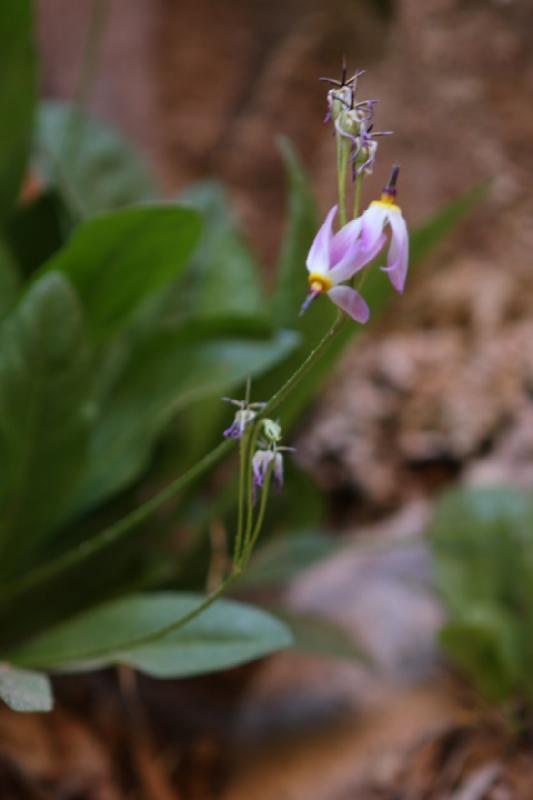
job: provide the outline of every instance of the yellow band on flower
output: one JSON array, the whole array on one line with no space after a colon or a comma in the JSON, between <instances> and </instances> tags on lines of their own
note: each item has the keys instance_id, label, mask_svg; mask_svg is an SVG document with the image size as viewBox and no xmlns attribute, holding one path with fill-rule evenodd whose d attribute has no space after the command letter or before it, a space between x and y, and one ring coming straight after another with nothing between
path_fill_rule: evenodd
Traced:
<instances>
[{"instance_id":1,"label":"yellow band on flower","mask_svg":"<svg viewBox=\"0 0 533 800\"><path fill-rule=\"evenodd\" d=\"M397 211L401 213L401 209L395 202L393 196L387 193L383 193L381 196L379 201L374 201L370 204L385 207L390 210Z\"/></svg>"},{"instance_id":2,"label":"yellow band on flower","mask_svg":"<svg viewBox=\"0 0 533 800\"><path fill-rule=\"evenodd\" d=\"M327 277L321 274L311 273L308 279L310 288L312 292L317 293L327 292L331 289L333 285L333 281Z\"/></svg>"}]
</instances>

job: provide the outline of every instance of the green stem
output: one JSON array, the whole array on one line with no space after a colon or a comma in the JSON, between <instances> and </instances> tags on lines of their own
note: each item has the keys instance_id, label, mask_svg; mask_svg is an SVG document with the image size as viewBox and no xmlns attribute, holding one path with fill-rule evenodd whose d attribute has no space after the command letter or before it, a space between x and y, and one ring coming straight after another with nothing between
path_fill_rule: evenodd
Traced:
<instances>
[{"instance_id":1,"label":"green stem","mask_svg":"<svg viewBox=\"0 0 533 800\"><path fill-rule=\"evenodd\" d=\"M271 464L265 477L261 491L261 495L259 508L254 529L250 534L246 542L243 557L242 567L245 568L252 554L263 524L266 508L270 483L273 470L273 464Z\"/></svg>"},{"instance_id":2,"label":"green stem","mask_svg":"<svg viewBox=\"0 0 533 800\"><path fill-rule=\"evenodd\" d=\"M114 645L111 652L107 647L73 654L69 654L69 662L82 661L86 662L113 654L116 658L117 653L139 648L148 645L185 626L201 614L215 602L239 576L239 571L233 571L221 584L216 590L207 595L203 601L177 620L159 628L146 635L124 641ZM49 664L44 667L53 668L56 664ZM9 659L9 653L4 657Z\"/></svg>"},{"instance_id":3,"label":"green stem","mask_svg":"<svg viewBox=\"0 0 533 800\"><path fill-rule=\"evenodd\" d=\"M247 547L247 543L250 537L253 525L253 509L254 505L253 490L253 469L252 464L253 456L255 452L260 431L260 421L259 424L255 424L250 439L249 458L246 466L245 487L245 495L247 507L246 518L246 522L244 534L244 546L241 561L238 563L241 568L244 564L244 557Z\"/></svg>"},{"instance_id":4,"label":"green stem","mask_svg":"<svg viewBox=\"0 0 533 800\"><path fill-rule=\"evenodd\" d=\"M232 438L221 443L206 455L185 473L136 509L92 538L28 573L20 579L6 584L0 588L0 606L25 592L49 581L96 555L130 535L132 529L144 521L162 505L188 486L213 466L232 449L235 443ZM340 311L334 323L321 340L287 381L273 396L257 417L260 418L268 415L281 403L307 373L313 364L341 328L345 320L344 316Z\"/></svg>"},{"instance_id":5,"label":"green stem","mask_svg":"<svg viewBox=\"0 0 533 800\"><path fill-rule=\"evenodd\" d=\"M346 204L346 183L349 154L349 142L337 133L336 134L337 170L339 210L339 219L341 227L345 225L347 221Z\"/></svg>"},{"instance_id":6,"label":"green stem","mask_svg":"<svg viewBox=\"0 0 533 800\"><path fill-rule=\"evenodd\" d=\"M362 174L357 173L355 180L354 195L353 218L354 219L358 217L360 212L361 200L361 194L363 178Z\"/></svg>"},{"instance_id":7,"label":"green stem","mask_svg":"<svg viewBox=\"0 0 533 800\"><path fill-rule=\"evenodd\" d=\"M286 397L306 375L316 360L320 357L331 341L335 337L346 321L345 315L339 311L334 322L320 341L313 349L302 363L288 379L285 383L272 397L263 409L258 416L263 417L270 416L275 409L281 404Z\"/></svg>"},{"instance_id":8,"label":"green stem","mask_svg":"<svg viewBox=\"0 0 533 800\"><path fill-rule=\"evenodd\" d=\"M245 511L246 484L247 476L247 468L250 450L249 446L250 438L250 433L246 430L244 434L241 438L239 446L239 480L238 503L238 515L237 534L235 539L234 554L234 564L240 563L241 552L243 543L243 531Z\"/></svg>"},{"instance_id":9,"label":"green stem","mask_svg":"<svg viewBox=\"0 0 533 800\"><path fill-rule=\"evenodd\" d=\"M229 452L236 440L229 439L222 442L184 474L175 480L147 501L91 539L87 540L53 560L42 565L18 580L7 584L0 588L0 600L10 600L26 591L50 580L81 563L88 558L93 557L130 534L131 529L143 522L162 505L188 486Z\"/></svg>"}]
</instances>

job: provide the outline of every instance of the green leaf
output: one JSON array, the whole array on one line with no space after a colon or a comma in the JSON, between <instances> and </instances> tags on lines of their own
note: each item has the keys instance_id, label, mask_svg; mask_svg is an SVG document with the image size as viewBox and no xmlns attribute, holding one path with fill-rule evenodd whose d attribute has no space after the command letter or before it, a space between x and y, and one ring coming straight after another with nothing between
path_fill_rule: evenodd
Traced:
<instances>
[{"instance_id":1,"label":"green leaf","mask_svg":"<svg viewBox=\"0 0 533 800\"><path fill-rule=\"evenodd\" d=\"M533 503L530 495L510 487L457 488L445 494L438 504L430 531L438 587L451 613L463 616L472 605L488 602L502 604L522 614L525 607L533 607L533 600L527 597L526 589L533 575L533 538L531 534L531 522L533 518Z\"/></svg>"},{"instance_id":2,"label":"green leaf","mask_svg":"<svg viewBox=\"0 0 533 800\"><path fill-rule=\"evenodd\" d=\"M49 101L42 104L39 111L36 144L36 152L39 168L48 180L60 193L63 201L74 217L85 217L135 204L149 202L156 198L156 188L143 161L131 144L106 123L79 113L72 104L54 101Z\"/></svg>"},{"instance_id":3,"label":"green leaf","mask_svg":"<svg viewBox=\"0 0 533 800\"><path fill-rule=\"evenodd\" d=\"M0 118L2 122L0 129L0 218L5 220L16 201L24 174L31 144L34 106L37 86L36 59L33 26L33 3L29 0L4 0L0 17L0 74L2 78L2 88L0 94Z\"/></svg>"},{"instance_id":4,"label":"green leaf","mask_svg":"<svg viewBox=\"0 0 533 800\"><path fill-rule=\"evenodd\" d=\"M355 639L353 634L341 625L320 615L309 612L300 612L284 607L274 606L271 611L287 624L292 634L293 640L293 648L309 655L349 661L357 661L369 664L369 657Z\"/></svg>"},{"instance_id":5,"label":"green leaf","mask_svg":"<svg viewBox=\"0 0 533 800\"><path fill-rule=\"evenodd\" d=\"M95 668L115 664L128 664L148 674L160 677L178 677L199 674L233 666L259 657L289 645L292 639L286 626L263 611L244 604L220 599L197 617L173 632L158 637L158 632L194 611L205 599L199 594L162 592L151 594L130 596L100 607L69 621L38 637L16 650L10 659L13 663L62 671L88 667ZM146 644L133 644L142 641Z\"/></svg>"},{"instance_id":6,"label":"green leaf","mask_svg":"<svg viewBox=\"0 0 533 800\"><path fill-rule=\"evenodd\" d=\"M283 331L272 337L255 339L232 334L219 327L205 324L188 326L176 331L156 331L133 350L120 378L105 402L94 435L87 472L79 490L78 505L83 508L94 505L132 481L146 465L156 439L172 417L202 399L220 396L245 380L248 375L254 376L286 356L295 345L295 334Z\"/></svg>"},{"instance_id":7,"label":"green leaf","mask_svg":"<svg viewBox=\"0 0 533 800\"><path fill-rule=\"evenodd\" d=\"M24 278L28 278L48 259L61 247L65 239L64 211L59 197L54 191L47 191L38 195L33 201L18 206L15 213L8 220L5 233L9 245L15 256Z\"/></svg>"},{"instance_id":8,"label":"green leaf","mask_svg":"<svg viewBox=\"0 0 533 800\"><path fill-rule=\"evenodd\" d=\"M51 710L53 706L53 700L50 682L46 675L31 671L17 669L5 664L0 664L0 697L11 710L22 712L46 712Z\"/></svg>"},{"instance_id":9,"label":"green leaf","mask_svg":"<svg viewBox=\"0 0 533 800\"><path fill-rule=\"evenodd\" d=\"M239 232L228 207L228 200L222 186L213 180L192 186L180 199L185 205L194 208L203 215L203 230L201 240L183 280L178 287L171 304L184 317L242 316L264 315L265 310L260 279L260 269L243 237Z\"/></svg>"},{"instance_id":10,"label":"green leaf","mask_svg":"<svg viewBox=\"0 0 533 800\"><path fill-rule=\"evenodd\" d=\"M0 318L1 320L14 305L20 293L20 279L15 262L7 246L4 241L0 239Z\"/></svg>"},{"instance_id":11,"label":"green leaf","mask_svg":"<svg viewBox=\"0 0 533 800\"><path fill-rule=\"evenodd\" d=\"M277 585L286 583L297 574L336 552L340 545L330 536L326 536L318 532L305 531L285 534L269 541L261 547L244 574L239 580L239 585L258 587Z\"/></svg>"},{"instance_id":12,"label":"green leaf","mask_svg":"<svg viewBox=\"0 0 533 800\"><path fill-rule=\"evenodd\" d=\"M80 224L67 245L42 268L41 272L63 271L79 292L94 337L99 340L108 338L123 327L146 299L171 282L183 269L198 239L200 231L200 219L194 210L168 206L144 207L116 211Z\"/></svg>"},{"instance_id":13,"label":"green leaf","mask_svg":"<svg viewBox=\"0 0 533 800\"><path fill-rule=\"evenodd\" d=\"M288 221L277 272L277 280L272 299L273 313L276 324L286 326L295 325L295 311L300 308L307 291L307 273L304 267L309 249L318 228L318 214L312 193L310 181L289 141L283 137L277 141L283 157L288 179Z\"/></svg>"},{"instance_id":14,"label":"green leaf","mask_svg":"<svg viewBox=\"0 0 533 800\"><path fill-rule=\"evenodd\" d=\"M85 335L82 313L76 295L62 274L50 273L32 285L21 302L5 321L0 333L0 512L2 523L0 530L1 570L6 570L21 562L38 547L42 538L60 516L66 501L80 475L91 423L91 355Z\"/></svg>"},{"instance_id":15,"label":"green leaf","mask_svg":"<svg viewBox=\"0 0 533 800\"><path fill-rule=\"evenodd\" d=\"M493 701L501 701L509 697L520 689L520 683L523 676L523 654L520 641L523 633L513 617L506 614L503 609L488 605L470 608L464 617L452 621L441 630L439 639L444 650L457 667L467 675L487 698ZM526 674L530 681L530 671Z\"/></svg>"}]
</instances>

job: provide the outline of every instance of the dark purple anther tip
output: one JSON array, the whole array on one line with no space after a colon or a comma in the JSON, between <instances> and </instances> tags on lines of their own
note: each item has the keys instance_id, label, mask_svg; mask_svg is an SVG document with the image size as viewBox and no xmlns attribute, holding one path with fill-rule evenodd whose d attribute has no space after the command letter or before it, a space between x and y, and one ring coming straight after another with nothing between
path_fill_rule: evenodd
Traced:
<instances>
[{"instance_id":1,"label":"dark purple anther tip","mask_svg":"<svg viewBox=\"0 0 533 800\"><path fill-rule=\"evenodd\" d=\"M394 164L392 168L390 177L387 185L382 192L392 197L396 197L397 191L396 187L398 178L399 177L400 167L398 164Z\"/></svg>"}]
</instances>

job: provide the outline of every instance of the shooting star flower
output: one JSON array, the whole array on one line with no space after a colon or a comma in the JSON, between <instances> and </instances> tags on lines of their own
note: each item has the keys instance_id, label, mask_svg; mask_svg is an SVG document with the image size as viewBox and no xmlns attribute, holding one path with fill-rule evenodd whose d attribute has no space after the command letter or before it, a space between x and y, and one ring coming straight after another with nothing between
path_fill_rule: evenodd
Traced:
<instances>
[{"instance_id":1,"label":"shooting star flower","mask_svg":"<svg viewBox=\"0 0 533 800\"><path fill-rule=\"evenodd\" d=\"M400 208L396 203L396 185L399 173L399 168L396 164L392 170L391 177L381 196L380 200L372 202L361 218L362 222L361 237L367 249L378 253L381 246L375 251L376 243L383 242L384 228L388 225L391 231L391 239L387 257L387 266L381 268L387 273L394 288L399 292L403 292L407 275L409 243L407 227Z\"/></svg>"},{"instance_id":2,"label":"shooting star flower","mask_svg":"<svg viewBox=\"0 0 533 800\"><path fill-rule=\"evenodd\" d=\"M308 255L306 264L308 272L309 293L302 307L302 314L315 298L324 293L340 308L354 320L365 324L369 318L369 308L362 296L354 288L342 284L373 259L383 246L385 239L384 235L363 240L360 235L362 230L362 217L358 217L345 225L341 230L334 234L332 228L338 206L334 206L330 211L315 238Z\"/></svg>"}]
</instances>

